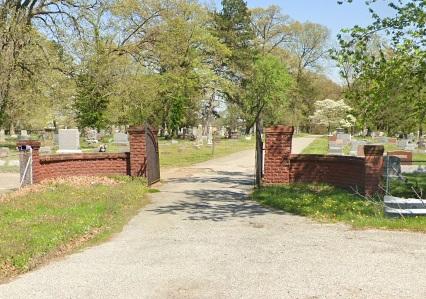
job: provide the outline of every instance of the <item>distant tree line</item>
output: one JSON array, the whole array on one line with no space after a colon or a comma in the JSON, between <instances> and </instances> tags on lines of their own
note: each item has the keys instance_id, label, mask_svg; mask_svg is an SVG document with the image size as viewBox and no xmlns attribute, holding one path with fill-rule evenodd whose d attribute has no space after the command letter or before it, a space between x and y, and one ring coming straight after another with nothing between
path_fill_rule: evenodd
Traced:
<instances>
[{"instance_id":1,"label":"distant tree line","mask_svg":"<svg viewBox=\"0 0 426 299\"><path fill-rule=\"evenodd\" d=\"M306 129L311 125L310 117L315 111L315 102L327 98L340 99L341 87L323 75L323 63L329 58L330 34L327 28L319 24L298 22L281 12L278 6L249 9L244 0L223 0L220 9L208 7L195 0L7 0L0 0L0 126L4 128L41 128L51 125L105 128L111 125L127 125L148 122L176 132L179 127L208 123L219 118L224 125L231 126L242 123L248 131L256 124L288 123ZM362 83L350 83L354 86Z\"/></svg>"}]
</instances>

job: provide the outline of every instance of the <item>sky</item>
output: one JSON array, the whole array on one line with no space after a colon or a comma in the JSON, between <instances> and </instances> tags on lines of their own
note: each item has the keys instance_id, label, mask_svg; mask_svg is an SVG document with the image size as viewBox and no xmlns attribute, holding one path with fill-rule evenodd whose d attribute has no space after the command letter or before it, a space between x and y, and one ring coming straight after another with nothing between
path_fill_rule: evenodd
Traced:
<instances>
[{"instance_id":1,"label":"sky","mask_svg":"<svg viewBox=\"0 0 426 299\"><path fill-rule=\"evenodd\" d=\"M354 0L353 3L345 3L341 5L337 5L337 0L246 0L249 7L266 7L272 5L277 5L281 7L282 13L288 15L294 20L303 22L308 21L324 25L331 30L332 42L336 40L336 36L342 28L350 28L356 25L366 25L370 24L372 20L364 0ZM382 16L390 16L393 10L387 6L385 0L380 0L372 7ZM330 66L325 73L332 79L337 82L341 82L337 69ZM214 0L219 9L221 0Z\"/></svg>"}]
</instances>

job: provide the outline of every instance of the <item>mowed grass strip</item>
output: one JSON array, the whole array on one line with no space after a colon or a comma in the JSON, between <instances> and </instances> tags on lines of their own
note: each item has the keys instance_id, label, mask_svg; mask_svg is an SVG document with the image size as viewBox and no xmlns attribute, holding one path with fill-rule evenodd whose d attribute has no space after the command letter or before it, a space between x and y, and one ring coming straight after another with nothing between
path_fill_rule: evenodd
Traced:
<instances>
[{"instance_id":1,"label":"mowed grass strip","mask_svg":"<svg viewBox=\"0 0 426 299\"><path fill-rule=\"evenodd\" d=\"M211 146L204 145L198 148L194 146L194 142L178 140L178 144L172 144L166 141L159 144L160 156L160 161L161 167L169 168L172 167L181 167L186 166L225 156L233 153L250 149L254 150L255 144L254 136L251 140L239 139L222 139L217 143L215 143L214 148Z\"/></svg>"},{"instance_id":2,"label":"mowed grass strip","mask_svg":"<svg viewBox=\"0 0 426 299\"><path fill-rule=\"evenodd\" d=\"M321 137L316 139L310 144L305 148L303 149L302 154L308 154L327 155L328 153L328 136L323 136Z\"/></svg>"},{"instance_id":3,"label":"mowed grass strip","mask_svg":"<svg viewBox=\"0 0 426 299\"><path fill-rule=\"evenodd\" d=\"M293 214L310 217L316 220L327 222L343 222L351 225L355 228L369 228L399 230L406 230L424 232L426 231L426 217L389 218L384 215L383 208L383 204L381 200L368 200L341 189L326 185L308 184L294 184L283 186L268 186L255 191L252 197L262 204L276 208Z\"/></svg>"},{"instance_id":4,"label":"mowed grass strip","mask_svg":"<svg viewBox=\"0 0 426 299\"><path fill-rule=\"evenodd\" d=\"M126 177L115 177L116 184L111 185L99 184L91 184L83 186L76 186L71 183L50 183L43 187L41 191L29 193L8 199L0 203L0 281L30 270L51 257L62 255L88 244L107 239L113 233L119 231L138 210L149 201L143 197L148 191L145 180Z\"/></svg>"}]
</instances>

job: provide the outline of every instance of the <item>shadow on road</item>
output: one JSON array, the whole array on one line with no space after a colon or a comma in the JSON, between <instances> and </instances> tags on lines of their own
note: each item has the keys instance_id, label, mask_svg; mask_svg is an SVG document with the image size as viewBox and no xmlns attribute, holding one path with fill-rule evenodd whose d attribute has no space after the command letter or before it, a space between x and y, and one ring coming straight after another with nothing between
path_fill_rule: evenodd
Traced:
<instances>
[{"instance_id":1,"label":"shadow on road","mask_svg":"<svg viewBox=\"0 0 426 299\"><path fill-rule=\"evenodd\" d=\"M157 207L148 211L160 214L187 215L186 220L198 220L225 221L228 219L237 217L246 218L252 218L257 216L276 212L262 206L251 200L247 192L247 186L253 186L253 178L245 172L234 172L220 171L218 172L213 172L211 176L193 176L181 178L173 178L168 181L170 191L162 191L162 197L169 195L178 200L170 204ZM173 191L173 184L189 184L187 189L182 191ZM223 187L216 188L212 188L211 183L216 183L223 184ZM243 186L246 191L239 189Z\"/></svg>"},{"instance_id":2,"label":"shadow on road","mask_svg":"<svg viewBox=\"0 0 426 299\"><path fill-rule=\"evenodd\" d=\"M171 178L167 180L167 183L176 184L207 183L213 183L228 184L246 186L254 186L254 180L253 176L246 174L248 173L240 172L215 171L213 176L192 176L177 178Z\"/></svg>"}]
</instances>

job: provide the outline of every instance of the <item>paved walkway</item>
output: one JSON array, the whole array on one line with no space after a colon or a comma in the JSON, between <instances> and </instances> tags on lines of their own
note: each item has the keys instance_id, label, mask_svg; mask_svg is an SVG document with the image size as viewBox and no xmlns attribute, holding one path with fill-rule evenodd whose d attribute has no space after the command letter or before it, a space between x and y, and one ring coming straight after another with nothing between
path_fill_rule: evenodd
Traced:
<instances>
[{"instance_id":1,"label":"paved walkway","mask_svg":"<svg viewBox=\"0 0 426 299\"><path fill-rule=\"evenodd\" d=\"M152 194L152 203L146 207L117 235L110 241L52 263L5 285L0 285L0 298L426 298L426 285L424 277L426 266L426 235L422 234L371 230L367 231L355 231L344 225L322 224L300 217L265 208L246 198L252 187L254 154L251 150L165 174L168 182L160 187L161 193Z\"/></svg>"}]
</instances>

